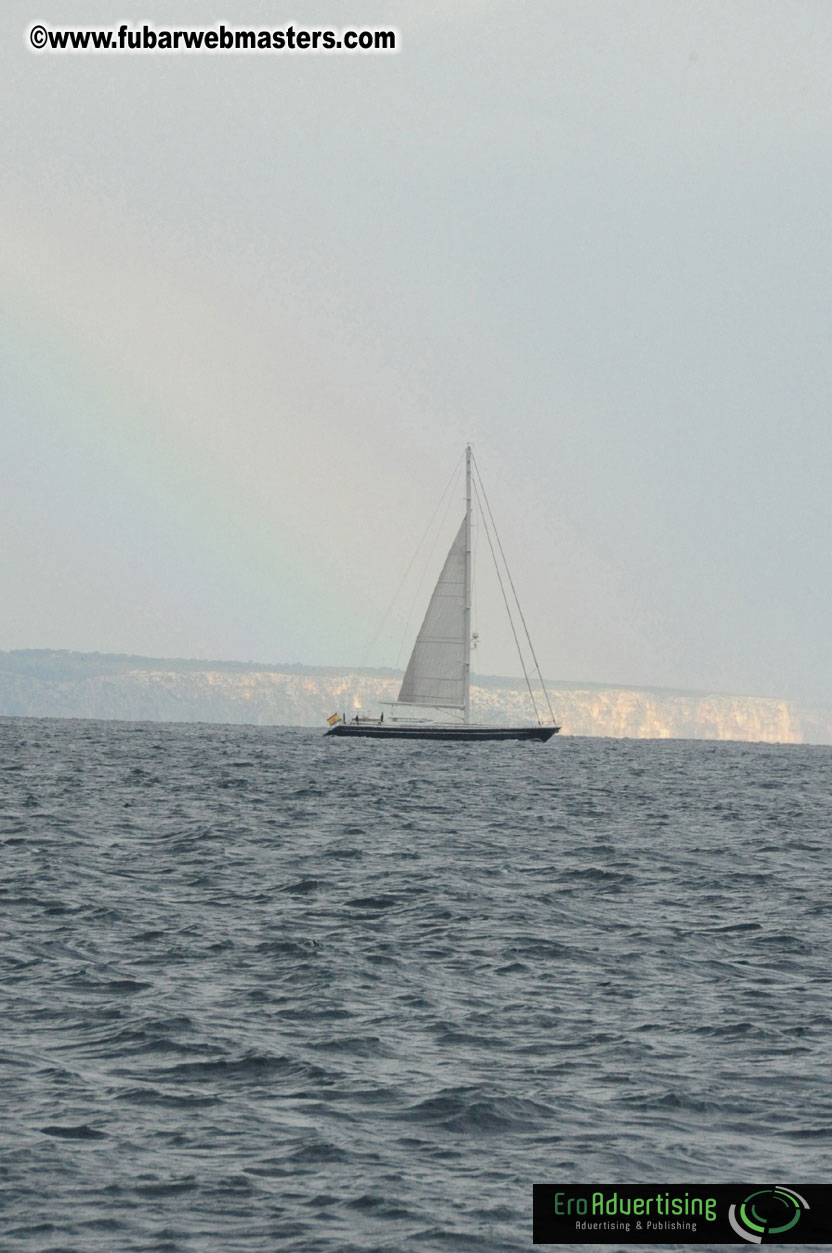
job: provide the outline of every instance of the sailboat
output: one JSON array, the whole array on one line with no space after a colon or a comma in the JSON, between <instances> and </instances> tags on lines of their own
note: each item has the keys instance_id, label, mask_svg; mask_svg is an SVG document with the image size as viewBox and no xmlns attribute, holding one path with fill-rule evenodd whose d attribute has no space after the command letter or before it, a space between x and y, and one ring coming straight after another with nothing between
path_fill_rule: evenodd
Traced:
<instances>
[{"instance_id":1,"label":"sailboat","mask_svg":"<svg viewBox=\"0 0 832 1253\"><path fill-rule=\"evenodd\" d=\"M548 723L540 718L513 621L512 628L538 724L512 727L471 723L472 489L472 451L469 444L465 451L466 508L464 518L450 548L409 659L395 708L418 706L456 714L458 720L445 722L403 718L393 712L386 722L382 713L377 719L356 714L350 722L333 714L326 735L340 737L451 740L455 741L520 740L546 741L559 731L527 631L527 639L551 719ZM507 608L509 603L500 577Z\"/></svg>"}]
</instances>

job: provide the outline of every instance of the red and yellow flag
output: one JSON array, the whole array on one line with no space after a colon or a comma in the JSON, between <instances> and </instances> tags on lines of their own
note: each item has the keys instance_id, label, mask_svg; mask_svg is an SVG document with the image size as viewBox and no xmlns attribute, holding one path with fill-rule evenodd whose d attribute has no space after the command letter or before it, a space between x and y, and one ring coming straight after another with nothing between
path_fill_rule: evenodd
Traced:
<instances>
[{"instance_id":1,"label":"red and yellow flag","mask_svg":"<svg viewBox=\"0 0 832 1253\"><path fill-rule=\"evenodd\" d=\"M338 722L340 720L340 716L336 713L333 713L327 720L328 724L331 726Z\"/></svg>"}]
</instances>

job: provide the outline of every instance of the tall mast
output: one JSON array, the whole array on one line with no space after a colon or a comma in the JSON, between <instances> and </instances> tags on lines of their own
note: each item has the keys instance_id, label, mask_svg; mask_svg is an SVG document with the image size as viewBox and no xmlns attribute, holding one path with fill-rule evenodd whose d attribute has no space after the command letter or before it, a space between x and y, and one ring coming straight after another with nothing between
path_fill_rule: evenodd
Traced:
<instances>
[{"instance_id":1,"label":"tall mast","mask_svg":"<svg viewBox=\"0 0 832 1253\"><path fill-rule=\"evenodd\" d=\"M471 628L472 576L472 536L471 532L472 512L471 467L471 447L469 443L466 447L466 494L465 539L464 592L464 641L463 664L463 719L465 724L470 724L470 674Z\"/></svg>"}]
</instances>

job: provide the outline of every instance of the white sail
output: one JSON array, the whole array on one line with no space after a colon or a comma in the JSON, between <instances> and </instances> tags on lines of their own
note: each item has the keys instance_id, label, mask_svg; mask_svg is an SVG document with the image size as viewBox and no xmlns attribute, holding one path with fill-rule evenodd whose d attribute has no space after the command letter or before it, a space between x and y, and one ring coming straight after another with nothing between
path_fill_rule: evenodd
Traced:
<instances>
[{"instance_id":1,"label":"white sail","mask_svg":"<svg viewBox=\"0 0 832 1253\"><path fill-rule=\"evenodd\" d=\"M408 664L398 699L398 703L464 709L464 678L466 655L466 517L451 547L432 596Z\"/></svg>"}]
</instances>

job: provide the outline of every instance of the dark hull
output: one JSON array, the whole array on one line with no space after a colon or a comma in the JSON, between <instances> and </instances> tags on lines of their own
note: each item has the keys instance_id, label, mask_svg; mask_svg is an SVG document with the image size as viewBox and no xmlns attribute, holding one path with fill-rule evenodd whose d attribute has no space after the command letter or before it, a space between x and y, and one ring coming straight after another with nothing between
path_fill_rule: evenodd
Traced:
<instances>
[{"instance_id":1,"label":"dark hull","mask_svg":"<svg viewBox=\"0 0 832 1253\"><path fill-rule=\"evenodd\" d=\"M329 736L390 739L424 739L463 742L493 740L531 740L545 742L561 729L557 727L507 727L464 725L443 726L439 725L413 725L359 724L342 722L335 725L325 734Z\"/></svg>"}]
</instances>

